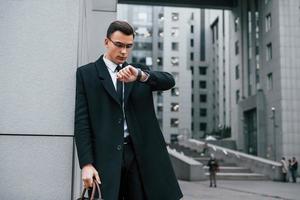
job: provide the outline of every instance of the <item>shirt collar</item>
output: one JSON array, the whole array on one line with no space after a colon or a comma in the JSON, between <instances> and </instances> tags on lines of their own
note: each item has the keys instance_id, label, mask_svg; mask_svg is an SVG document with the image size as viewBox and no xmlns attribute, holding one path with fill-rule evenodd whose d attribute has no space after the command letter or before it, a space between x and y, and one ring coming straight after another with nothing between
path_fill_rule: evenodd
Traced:
<instances>
[{"instance_id":1,"label":"shirt collar","mask_svg":"<svg viewBox=\"0 0 300 200\"><path fill-rule=\"evenodd\" d=\"M107 58L106 59L106 55L104 53L103 59L108 69L112 71L113 72L115 72L117 65L118 64L116 64Z\"/></svg>"}]
</instances>

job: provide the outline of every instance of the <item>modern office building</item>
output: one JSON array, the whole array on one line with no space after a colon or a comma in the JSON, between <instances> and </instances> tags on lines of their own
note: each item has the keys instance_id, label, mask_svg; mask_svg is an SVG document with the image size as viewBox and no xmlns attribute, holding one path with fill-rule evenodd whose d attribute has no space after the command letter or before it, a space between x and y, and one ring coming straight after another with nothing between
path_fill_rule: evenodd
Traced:
<instances>
[{"instance_id":1,"label":"modern office building","mask_svg":"<svg viewBox=\"0 0 300 200\"><path fill-rule=\"evenodd\" d=\"M230 66L232 75L231 82L231 124L233 136L237 142L240 149L248 153L277 160L284 156L290 157L293 156L300 157L300 119L299 115L300 111L299 81L300 71L299 65L300 59L298 52L300 51L300 1L296 0L281 1L279 0L266 0L264 1L252 0L245 1L239 0L237 7L232 10L229 21L231 33L230 36L230 58L231 62Z\"/></svg>"},{"instance_id":2,"label":"modern office building","mask_svg":"<svg viewBox=\"0 0 300 200\"><path fill-rule=\"evenodd\" d=\"M206 24L208 24L207 29L209 34L207 34L208 46L206 53L208 58L209 65L209 71L210 73L208 78L210 82L208 89L211 94L211 98L212 106L210 110L212 117L211 125L213 130L207 134L217 134L221 137L225 137L227 133L231 126L231 121L230 104L231 100L230 91L230 80L231 76L230 71L230 47L229 43L230 35L230 30L228 26L230 12L223 10L205 10Z\"/></svg>"}]
</instances>

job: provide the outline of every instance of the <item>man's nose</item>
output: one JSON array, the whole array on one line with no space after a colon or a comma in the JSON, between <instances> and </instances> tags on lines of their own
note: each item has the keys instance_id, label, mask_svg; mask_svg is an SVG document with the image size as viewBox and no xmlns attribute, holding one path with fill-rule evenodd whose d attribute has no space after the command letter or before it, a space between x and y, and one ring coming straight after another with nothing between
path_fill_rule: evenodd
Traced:
<instances>
[{"instance_id":1,"label":"man's nose","mask_svg":"<svg viewBox=\"0 0 300 200\"><path fill-rule=\"evenodd\" d=\"M121 51L122 54L126 54L128 51L129 50L125 47L123 47L122 46Z\"/></svg>"}]
</instances>

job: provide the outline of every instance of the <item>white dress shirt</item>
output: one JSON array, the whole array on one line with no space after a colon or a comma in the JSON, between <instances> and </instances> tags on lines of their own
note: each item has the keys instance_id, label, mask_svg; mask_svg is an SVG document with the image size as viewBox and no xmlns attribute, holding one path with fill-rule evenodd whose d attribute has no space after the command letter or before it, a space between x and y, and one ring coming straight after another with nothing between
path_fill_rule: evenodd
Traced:
<instances>
[{"instance_id":1,"label":"white dress shirt","mask_svg":"<svg viewBox=\"0 0 300 200\"><path fill-rule=\"evenodd\" d=\"M117 89L117 72L116 70L117 64L116 64L110 60L106 58L105 54L103 57L104 62L106 65L112 80L113 84L115 88L116 91ZM124 137L128 136L129 135L128 128L125 116L124 107L124 100L122 103L122 107L124 115ZM123 99L124 97L124 83L122 83L123 87Z\"/></svg>"}]
</instances>

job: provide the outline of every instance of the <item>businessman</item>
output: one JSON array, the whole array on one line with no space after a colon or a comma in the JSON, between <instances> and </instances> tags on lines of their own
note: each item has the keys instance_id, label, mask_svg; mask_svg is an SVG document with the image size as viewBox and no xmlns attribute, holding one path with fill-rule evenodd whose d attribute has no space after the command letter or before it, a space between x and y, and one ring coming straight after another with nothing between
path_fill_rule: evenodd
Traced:
<instances>
[{"instance_id":1,"label":"businessman","mask_svg":"<svg viewBox=\"0 0 300 200\"><path fill-rule=\"evenodd\" d=\"M168 72L152 71L147 67L139 64L128 64L126 61L133 47L134 37L134 30L126 21L114 21L109 25L104 43L106 51L97 61L78 68L76 75L76 96L75 119L75 137L84 188L91 187L93 178L101 184L101 192L105 200L179 200L182 195L171 164L162 133L159 127L154 109L152 92L171 89L175 84L173 77Z\"/></svg>"}]
</instances>

